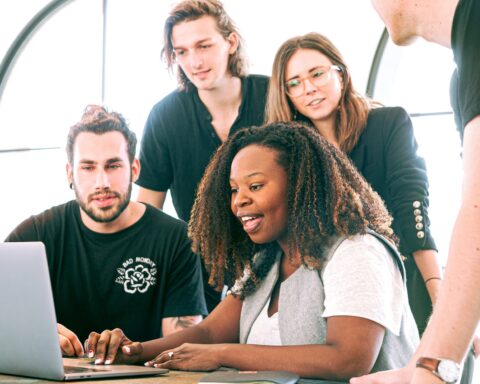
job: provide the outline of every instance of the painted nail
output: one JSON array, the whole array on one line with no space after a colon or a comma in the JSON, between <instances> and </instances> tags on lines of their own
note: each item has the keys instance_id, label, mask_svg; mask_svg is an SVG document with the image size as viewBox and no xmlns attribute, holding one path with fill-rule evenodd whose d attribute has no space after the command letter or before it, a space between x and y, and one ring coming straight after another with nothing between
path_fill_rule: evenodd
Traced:
<instances>
[{"instance_id":1,"label":"painted nail","mask_svg":"<svg viewBox=\"0 0 480 384\"><path fill-rule=\"evenodd\" d=\"M111 359L107 359L105 362L106 365L110 365L112 362L112 360Z\"/></svg>"},{"instance_id":2,"label":"painted nail","mask_svg":"<svg viewBox=\"0 0 480 384\"><path fill-rule=\"evenodd\" d=\"M89 350L88 352L88 356L89 358L93 358L94 357L94 353L93 350Z\"/></svg>"},{"instance_id":3,"label":"painted nail","mask_svg":"<svg viewBox=\"0 0 480 384\"><path fill-rule=\"evenodd\" d=\"M126 346L124 348L123 346L123 350L127 353L130 353L131 351L130 347Z\"/></svg>"},{"instance_id":4,"label":"painted nail","mask_svg":"<svg viewBox=\"0 0 480 384\"><path fill-rule=\"evenodd\" d=\"M99 364L102 363L102 359L98 358L95 360L95 364Z\"/></svg>"}]
</instances>

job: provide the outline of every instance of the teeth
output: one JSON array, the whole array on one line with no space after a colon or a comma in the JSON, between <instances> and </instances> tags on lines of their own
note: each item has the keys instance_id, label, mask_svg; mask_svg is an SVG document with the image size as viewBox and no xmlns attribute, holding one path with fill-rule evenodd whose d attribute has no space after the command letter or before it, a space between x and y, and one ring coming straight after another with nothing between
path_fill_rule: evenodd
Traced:
<instances>
[{"instance_id":1,"label":"teeth","mask_svg":"<svg viewBox=\"0 0 480 384\"><path fill-rule=\"evenodd\" d=\"M242 222L246 222L246 221L255 219L255 217L253 216L245 216L241 217Z\"/></svg>"}]
</instances>

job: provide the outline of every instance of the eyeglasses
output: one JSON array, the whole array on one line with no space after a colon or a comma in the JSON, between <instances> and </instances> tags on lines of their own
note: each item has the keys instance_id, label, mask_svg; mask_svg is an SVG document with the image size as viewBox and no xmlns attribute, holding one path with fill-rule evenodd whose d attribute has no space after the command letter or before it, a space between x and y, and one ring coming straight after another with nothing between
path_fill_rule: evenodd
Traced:
<instances>
[{"instance_id":1,"label":"eyeglasses","mask_svg":"<svg viewBox=\"0 0 480 384\"><path fill-rule=\"evenodd\" d=\"M286 93L291 97L298 97L304 94L305 90L305 80L308 79L310 83L317 87L321 87L327 84L331 77L331 70L341 71L340 67L336 65L332 65L330 66L324 66L318 67L314 69L309 72L308 76L301 78L300 77L291 79L285 83Z\"/></svg>"}]
</instances>

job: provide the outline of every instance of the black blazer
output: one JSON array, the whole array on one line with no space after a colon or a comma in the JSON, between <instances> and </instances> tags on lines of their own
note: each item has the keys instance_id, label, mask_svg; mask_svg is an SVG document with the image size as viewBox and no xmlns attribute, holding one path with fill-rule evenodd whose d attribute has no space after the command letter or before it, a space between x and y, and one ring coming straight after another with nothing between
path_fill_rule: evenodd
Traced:
<instances>
[{"instance_id":1,"label":"black blazer","mask_svg":"<svg viewBox=\"0 0 480 384\"><path fill-rule=\"evenodd\" d=\"M428 180L425 161L417 155L417 144L414 136L412 123L408 114L402 107L383 107L370 110L367 124L356 145L349 154L350 158L364 177L381 196L394 220L392 226L400 241L400 251L403 255L410 256L412 252L422 249L437 249L430 231L430 221L428 215Z\"/></svg>"}]
</instances>

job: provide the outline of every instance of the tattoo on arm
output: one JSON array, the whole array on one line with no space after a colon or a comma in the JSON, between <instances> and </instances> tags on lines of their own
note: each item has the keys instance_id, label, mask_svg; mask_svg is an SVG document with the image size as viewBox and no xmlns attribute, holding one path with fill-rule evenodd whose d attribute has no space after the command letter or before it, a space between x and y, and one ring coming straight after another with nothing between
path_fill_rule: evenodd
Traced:
<instances>
[{"instance_id":1,"label":"tattoo on arm","mask_svg":"<svg viewBox=\"0 0 480 384\"><path fill-rule=\"evenodd\" d=\"M173 322L174 322L175 328L187 328L197 324L200 322L201 318L200 316L184 316L182 317L176 317L172 318Z\"/></svg>"}]
</instances>

